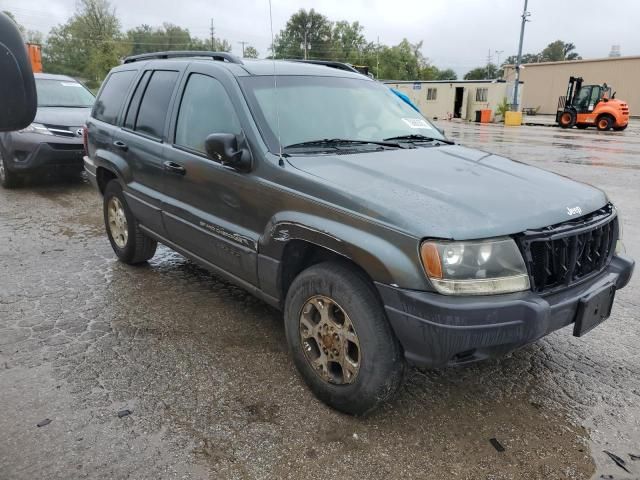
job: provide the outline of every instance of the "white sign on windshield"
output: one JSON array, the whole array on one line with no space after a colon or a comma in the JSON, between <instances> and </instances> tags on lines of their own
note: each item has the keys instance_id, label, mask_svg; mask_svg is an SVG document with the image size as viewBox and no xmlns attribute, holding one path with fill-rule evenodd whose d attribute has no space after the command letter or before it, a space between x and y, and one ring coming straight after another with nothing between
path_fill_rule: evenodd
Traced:
<instances>
[{"instance_id":1,"label":"white sign on windshield","mask_svg":"<svg viewBox=\"0 0 640 480\"><path fill-rule=\"evenodd\" d=\"M416 129L432 129L433 127L425 120L421 118L402 118L403 121L410 127Z\"/></svg>"}]
</instances>

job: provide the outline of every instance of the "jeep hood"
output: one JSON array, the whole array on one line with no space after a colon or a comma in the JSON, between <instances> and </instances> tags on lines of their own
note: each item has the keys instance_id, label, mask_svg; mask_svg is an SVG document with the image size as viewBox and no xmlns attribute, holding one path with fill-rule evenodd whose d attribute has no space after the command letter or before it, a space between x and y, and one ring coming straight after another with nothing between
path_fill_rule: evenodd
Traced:
<instances>
[{"instance_id":1,"label":"jeep hood","mask_svg":"<svg viewBox=\"0 0 640 480\"><path fill-rule=\"evenodd\" d=\"M556 174L488 153L456 145L399 150L392 150L354 154L295 156L287 158L290 164L314 178L317 188L314 194L330 203L387 224L416 236L458 239L477 239L511 234L555 224L596 211L609 201L603 192L593 187Z\"/></svg>"}]
</instances>

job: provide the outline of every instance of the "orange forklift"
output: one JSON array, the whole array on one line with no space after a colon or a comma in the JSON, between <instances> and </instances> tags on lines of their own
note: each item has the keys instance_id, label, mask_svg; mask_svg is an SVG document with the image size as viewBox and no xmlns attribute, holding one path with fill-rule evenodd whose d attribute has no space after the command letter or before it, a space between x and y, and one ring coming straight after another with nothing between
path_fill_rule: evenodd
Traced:
<instances>
[{"instance_id":1,"label":"orange forklift","mask_svg":"<svg viewBox=\"0 0 640 480\"><path fill-rule=\"evenodd\" d=\"M627 102L615 99L615 92L612 93L612 88L605 83L601 85L583 85L583 78L570 76L566 97L562 95L559 99L556 117L556 122L563 128L570 128L574 126L581 129L594 126L601 131L612 129L616 131L621 131L627 128L629 120L629 110Z\"/></svg>"},{"instance_id":2,"label":"orange forklift","mask_svg":"<svg viewBox=\"0 0 640 480\"><path fill-rule=\"evenodd\" d=\"M32 65L32 69L34 73L42 73L43 69L42 67L42 63L41 46L37 44L31 43L26 43L28 54L30 60Z\"/></svg>"}]
</instances>

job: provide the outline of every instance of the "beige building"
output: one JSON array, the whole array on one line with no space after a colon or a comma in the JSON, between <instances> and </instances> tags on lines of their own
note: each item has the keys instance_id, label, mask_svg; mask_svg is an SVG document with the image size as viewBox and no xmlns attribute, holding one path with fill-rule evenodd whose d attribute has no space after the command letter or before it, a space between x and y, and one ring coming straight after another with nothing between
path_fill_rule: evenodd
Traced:
<instances>
[{"instance_id":1,"label":"beige building","mask_svg":"<svg viewBox=\"0 0 640 480\"><path fill-rule=\"evenodd\" d=\"M539 113L550 114L555 114L559 97L566 94L568 81L570 76L583 77L585 84L599 84L606 83L611 86L616 93L616 98L627 101L632 116L640 115L640 56L630 56L585 60L524 64L520 77L527 87L522 97L522 108L535 108L540 107ZM515 77L515 71L512 65L505 68L504 78L508 81L513 81Z\"/></svg>"},{"instance_id":2,"label":"beige building","mask_svg":"<svg viewBox=\"0 0 640 480\"><path fill-rule=\"evenodd\" d=\"M416 104L423 114L429 118L440 119L451 117L474 120L476 111L487 109L492 110L494 116L499 104L506 98L511 99L513 84L502 80L458 80L454 81L384 81L385 84L400 91L408 96Z\"/></svg>"}]
</instances>

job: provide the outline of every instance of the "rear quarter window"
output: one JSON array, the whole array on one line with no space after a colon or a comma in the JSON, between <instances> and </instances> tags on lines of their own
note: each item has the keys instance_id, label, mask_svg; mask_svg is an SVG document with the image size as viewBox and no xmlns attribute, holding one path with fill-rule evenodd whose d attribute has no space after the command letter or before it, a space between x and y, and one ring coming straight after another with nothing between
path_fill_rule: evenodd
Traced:
<instances>
[{"instance_id":1,"label":"rear quarter window","mask_svg":"<svg viewBox=\"0 0 640 480\"><path fill-rule=\"evenodd\" d=\"M129 87L137 73L137 70L125 70L111 73L105 81L105 83L95 103L92 115L95 119L112 124L116 124L118 115L126 97Z\"/></svg>"},{"instance_id":2,"label":"rear quarter window","mask_svg":"<svg viewBox=\"0 0 640 480\"><path fill-rule=\"evenodd\" d=\"M175 87L178 76L178 71L170 71L156 70L153 73L145 89L139 108L135 122L134 130L159 139L163 136L164 126L171 96Z\"/></svg>"}]
</instances>

